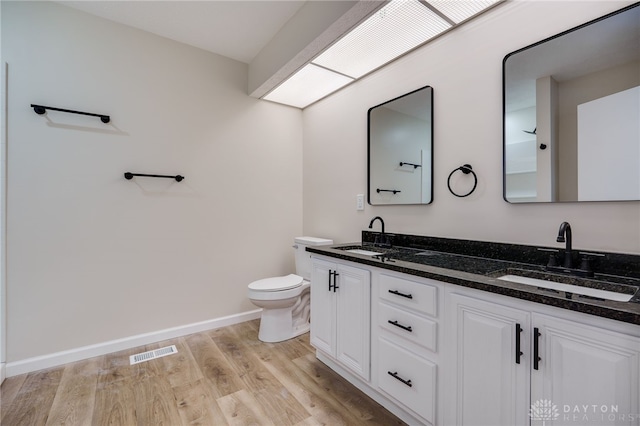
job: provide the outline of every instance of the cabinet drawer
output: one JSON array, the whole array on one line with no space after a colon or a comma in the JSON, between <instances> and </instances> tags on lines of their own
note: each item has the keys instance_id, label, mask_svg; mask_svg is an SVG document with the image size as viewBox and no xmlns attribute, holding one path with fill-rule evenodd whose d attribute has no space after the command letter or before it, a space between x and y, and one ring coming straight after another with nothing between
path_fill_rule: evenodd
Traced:
<instances>
[{"instance_id":1,"label":"cabinet drawer","mask_svg":"<svg viewBox=\"0 0 640 426\"><path fill-rule=\"evenodd\" d=\"M436 343L437 323L383 303L379 303L379 325L383 328L412 341L417 344L436 353Z\"/></svg>"},{"instance_id":2,"label":"cabinet drawer","mask_svg":"<svg viewBox=\"0 0 640 426\"><path fill-rule=\"evenodd\" d=\"M435 423L436 365L413 354L391 343L380 337L379 342L379 363L378 380L379 388L431 423Z\"/></svg>"},{"instance_id":3,"label":"cabinet drawer","mask_svg":"<svg viewBox=\"0 0 640 426\"><path fill-rule=\"evenodd\" d=\"M433 317L437 317L437 287L397 277L381 274L380 277L379 293L380 298L402 305L429 315Z\"/></svg>"}]
</instances>

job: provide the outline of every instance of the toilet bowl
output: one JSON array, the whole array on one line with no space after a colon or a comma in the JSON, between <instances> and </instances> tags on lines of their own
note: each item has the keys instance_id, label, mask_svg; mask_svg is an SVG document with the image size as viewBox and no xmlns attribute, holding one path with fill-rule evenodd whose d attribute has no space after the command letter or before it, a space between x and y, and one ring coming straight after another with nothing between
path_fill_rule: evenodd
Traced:
<instances>
[{"instance_id":1,"label":"toilet bowl","mask_svg":"<svg viewBox=\"0 0 640 426\"><path fill-rule=\"evenodd\" d=\"M310 253L306 252L306 246L334 244L332 240L313 237L297 237L295 241L295 251L296 274L291 274L284 276L267 278L255 281L248 285L248 296L251 302L262 309L260 328L258 336L259 340L266 342L277 342L284 341L308 332L310 327L310 279L311 264Z\"/></svg>"}]
</instances>

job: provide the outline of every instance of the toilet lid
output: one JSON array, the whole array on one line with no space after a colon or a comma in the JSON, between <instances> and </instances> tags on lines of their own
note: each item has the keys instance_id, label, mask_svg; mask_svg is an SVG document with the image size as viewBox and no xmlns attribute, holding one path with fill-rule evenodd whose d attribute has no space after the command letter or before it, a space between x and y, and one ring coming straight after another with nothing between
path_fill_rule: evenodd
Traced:
<instances>
[{"instance_id":1,"label":"toilet lid","mask_svg":"<svg viewBox=\"0 0 640 426\"><path fill-rule=\"evenodd\" d=\"M303 278L297 275L293 274L288 274L290 275L279 277L275 277L263 279L250 283L248 287L252 290L265 291L279 291L291 289L298 287L302 284Z\"/></svg>"}]
</instances>

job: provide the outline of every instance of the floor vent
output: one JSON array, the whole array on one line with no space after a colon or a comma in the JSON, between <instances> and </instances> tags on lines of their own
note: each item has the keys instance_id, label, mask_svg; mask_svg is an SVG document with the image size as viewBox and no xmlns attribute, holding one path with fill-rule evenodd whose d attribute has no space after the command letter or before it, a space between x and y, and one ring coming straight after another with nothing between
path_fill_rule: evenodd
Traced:
<instances>
[{"instance_id":1,"label":"floor vent","mask_svg":"<svg viewBox=\"0 0 640 426\"><path fill-rule=\"evenodd\" d=\"M134 355L130 356L130 365L132 365L173 354L177 353L176 345L172 345L166 347Z\"/></svg>"}]
</instances>

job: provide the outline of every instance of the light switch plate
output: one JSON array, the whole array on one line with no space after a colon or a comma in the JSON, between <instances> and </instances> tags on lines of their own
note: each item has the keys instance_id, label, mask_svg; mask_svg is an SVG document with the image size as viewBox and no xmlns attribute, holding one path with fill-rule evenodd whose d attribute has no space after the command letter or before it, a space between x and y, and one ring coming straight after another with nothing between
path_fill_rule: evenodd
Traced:
<instances>
[{"instance_id":1,"label":"light switch plate","mask_svg":"<svg viewBox=\"0 0 640 426\"><path fill-rule=\"evenodd\" d=\"M358 194L356 197L356 210L360 211L364 210L364 194Z\"/></svg>"}]
</instances>

